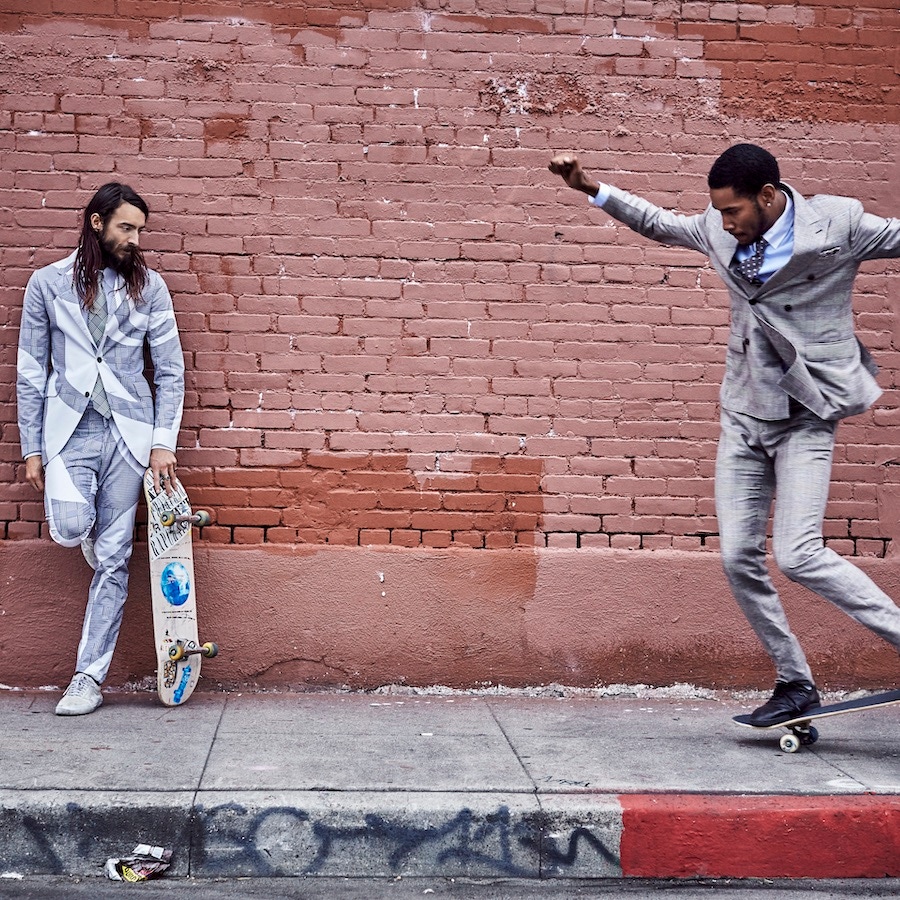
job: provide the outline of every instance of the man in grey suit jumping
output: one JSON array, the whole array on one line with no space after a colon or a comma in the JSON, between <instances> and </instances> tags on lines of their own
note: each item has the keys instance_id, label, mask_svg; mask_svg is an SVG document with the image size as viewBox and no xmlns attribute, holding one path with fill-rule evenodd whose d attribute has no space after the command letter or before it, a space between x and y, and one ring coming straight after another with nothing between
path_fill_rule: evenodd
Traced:
<instances>
[{"instance_id":1,"label":"man in grey suit jumping","mask_svg":"<svg viewBox=\"0 0 900 900\"><path fill-rule=\"evenodd\" d=\"M665 244L690 248L706 254L728 288L732 310L725 375L720 394L721 428L714 487L723 566L733 594L776 667L776 682L773 696L750 716L753 725L775 725L821 705L807 658L791 630L766 565L766 532L772 498L777 494L773 531L775 562L788 577L823 596L900 651L900 608L861 570L824 545L822 528L829 487L836 426L840 419L863 412L880 396L875 363L854 335L851 295L857 269L862 261L900 256L900 221L866 214L858 200L833 196L805 197L781 180L777 160L763 148L739 143L717 158L708 175L710 204L702 214L687 216L672 213L617 188L588 179L574 154L561 154L550 160L550 170L590 197L590 202L642 235Z\"/></svg>"},{"instance_id":2,"label":"man in grey suit jumping","mask_svg":"<svg viewBox=\"0 0 900 900\"><path fill-rule=\"evenodd\" d=\"M18 422L27 482L43 493L50 536L64 547L80 546L93 571L74 675L55 712L60 715L84 715L102 704L101 689L114 652L128 589L128 565L132 550L135 517L144 470L151 467L157 491L175 479L177 437L182 416L184 363L171 297L160 275L146 267L138 244L149 213L146 202L128 186L113 181L98 190L84 211L78 248L69 257L36 271L29 280L24 297L17 361ZM155 395L143 376L146 346L154 367Z\"/></svg>"}]
</instances>

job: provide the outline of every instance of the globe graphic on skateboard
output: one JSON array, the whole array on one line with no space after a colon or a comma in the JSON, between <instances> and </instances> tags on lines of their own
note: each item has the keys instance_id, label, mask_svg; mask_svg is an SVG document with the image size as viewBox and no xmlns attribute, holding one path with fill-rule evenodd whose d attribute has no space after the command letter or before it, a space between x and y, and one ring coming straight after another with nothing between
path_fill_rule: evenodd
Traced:
<instances>
[{"instance_id":1,"label":"globe graphic on skateboard","mask_svg":"<svg viewBox=\"0 0 900 900\"><path fill-rule=\"evenodd\" d=\"M189 599L191 587L190 578L187 568L180 562L174 561L165 566L160 577L160 582L163 595L168 603L173 606L181 606Z\"/></svg>"}]
</instances>

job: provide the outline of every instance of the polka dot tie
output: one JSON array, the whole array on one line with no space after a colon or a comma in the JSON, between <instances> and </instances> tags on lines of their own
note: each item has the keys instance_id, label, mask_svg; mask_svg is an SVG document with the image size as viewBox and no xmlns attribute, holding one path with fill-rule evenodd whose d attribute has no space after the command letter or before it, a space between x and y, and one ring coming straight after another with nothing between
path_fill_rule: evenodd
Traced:
<instances>
[{"instance_id":1,"label":"polka dot tie","mask_svg":"<svg viewBox=\"0 0 900 900\"><path fill-rule=\"evenodd\" d=\"M757 285L762 284L762 280L759 277L759 272L762 265L765 249L768 243L764 238L760 238L756 244L754 253L749 257L742 261L735 261L734 265L735 271L751 283Z\"/></svg>"}]
</instances>

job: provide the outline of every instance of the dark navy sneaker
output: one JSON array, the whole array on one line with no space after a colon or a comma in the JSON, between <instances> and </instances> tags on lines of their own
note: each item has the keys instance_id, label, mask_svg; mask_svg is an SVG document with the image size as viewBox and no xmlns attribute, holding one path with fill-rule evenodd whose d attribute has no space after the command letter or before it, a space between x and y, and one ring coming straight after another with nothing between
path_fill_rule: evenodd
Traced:
<instances>
[{"instance_id":1,"label":"dark navy sneaker","mask_svg":"<svg viewBox=\"0 0 900 900\"><path fill-rule=\"evenodd\" d=\"M806 681L782 682L776 682L774 694L766 703L752 712L749 719L749 724L758 727L772 726L797 718L805 713L813 711L821 705L820 697L815 685Z\"/></svg>"}]
</instances>

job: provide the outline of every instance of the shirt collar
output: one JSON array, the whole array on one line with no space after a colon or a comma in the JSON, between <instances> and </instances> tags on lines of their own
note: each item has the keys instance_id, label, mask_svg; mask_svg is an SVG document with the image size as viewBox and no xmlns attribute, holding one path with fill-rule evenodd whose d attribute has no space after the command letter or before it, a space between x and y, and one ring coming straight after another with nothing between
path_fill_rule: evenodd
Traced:
<instances>
[{"instance_id":1,"label":"shirt collar","mask_svg":"<svg viewBox=\"0 0 900 900\"><path fill-rule=\"evenodd\" d=\"M102 286L107 293L111 293L124 286L124 278L111 267L105 267L102 272L101 277Z\"/></svg>"},{"instance_id":2,"label":"shirt collar","mask_svg":"<svg viewBox=\"0 0 900 900\"><path fill-rule=\"evenodd\" d=\"M769 246L775 249L793 238L794 218L794 204L788 191L782 191L786 201L786 205L782 214L763 236Z\"/></svg>"}]
</instances>

